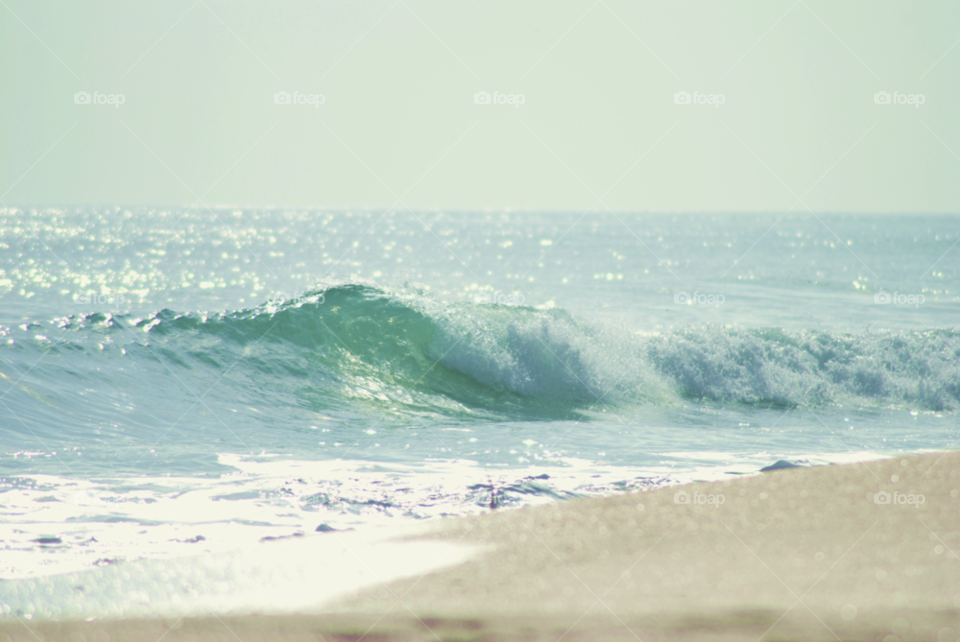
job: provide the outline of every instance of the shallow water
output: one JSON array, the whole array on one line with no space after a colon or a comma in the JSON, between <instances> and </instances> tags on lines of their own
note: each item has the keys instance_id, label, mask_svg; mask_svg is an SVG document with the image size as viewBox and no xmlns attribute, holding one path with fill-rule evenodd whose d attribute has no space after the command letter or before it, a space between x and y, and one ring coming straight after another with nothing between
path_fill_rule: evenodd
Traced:
<instances>
[{"instance_id":1,"label":"shallow water","mask_svg":"<svg viewBox=\"0 0 960 642\"><path fill-rule=\"evenodd\" d=\"M227 550L268 537L411 521L754 471L779 459L823 464L956 447L960 386L960 247L960 216L605 215L576 213L311 211L83 209L0 210L0 503L1 577L27 577L110 565L116 561Z\"/></svg>"}]
</instances>

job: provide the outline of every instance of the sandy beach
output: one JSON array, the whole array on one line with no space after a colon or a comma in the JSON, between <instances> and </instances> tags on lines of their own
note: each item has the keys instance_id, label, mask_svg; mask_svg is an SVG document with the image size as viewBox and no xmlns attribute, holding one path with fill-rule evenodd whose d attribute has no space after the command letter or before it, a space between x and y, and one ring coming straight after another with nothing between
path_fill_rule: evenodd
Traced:
<instances>
[{"instance_id":1,"label":"sandy beach","mask_svg":"<svg viewBox=\"0 0 960 642\"><path fill-rule=\"evenodd\" d=\"M748 477L516 510L440 522L430 539L486 546L487 552L447 570L386 584L327 606L323 615L218 617L211 616L170 620L131 620L70 623L13 621L0 626L2 640L244 640L541 640L635 639L644 640L928 640L956 642L960 627L960 452L945 452L840 466L785 469Z\"/></svg>"},{"instance_id":2,"label":"sandy beach","mask_svg":"<svg viewBox=\"0 0 960 642\"><path fill-rule=\"evenodd\" d=\"M47 2L0 0L0 600L0 642L280 642L317 641L960 642L960 33L960 2L693 1L277 2L222 0Z\"/></svg>"}]
</instances>

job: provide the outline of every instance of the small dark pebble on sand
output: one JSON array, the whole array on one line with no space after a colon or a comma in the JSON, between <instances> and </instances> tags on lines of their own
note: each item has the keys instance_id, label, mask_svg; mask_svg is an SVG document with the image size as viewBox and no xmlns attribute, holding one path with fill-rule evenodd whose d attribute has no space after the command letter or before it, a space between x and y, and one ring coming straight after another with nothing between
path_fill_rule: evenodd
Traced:
<instances>
[{"instance_id":1,"label":"small dark pebble on sand","mask_svg":"<svg viewBox=\"0 0 960 642\"><path fill-rule=\"evenodd\" d=\"M317 532L333 532L337 531L337 530L326 524L321 524L314 530Z\"/></svg>"},{"instance_id":2,"label":"small dark pebble on sand","mask_svg":"<svg viewBox=\"0 0 960 642\"><path fill-rule=\"evenodd\" d=\"M41 537L33 540L33 541L40 544L58 544L62 543L61 538L57 537Z\"/></svg>"},{"instance_id":3,"label":"small dark pebble on sand","mask_svg":"<svg viewBox=\"0 0 960 642\"><path fill-rule=\"evenodd\" d=\"M260 542L281 540L286 539L292 538L303 537L303 533L298 532L290 535L276 536L266 536L261 538Z\"/></svg>"},{"instance_id":4,"label":"small dark pebble on sand","mask_svg":"<svg viewBox=\"0 0 960 642\"><path fill-rule=\"evenodd\" d=\"M792 468L798 468L803 467L796 464L794 464L785 460L779 460L771 465L761 469L761 472L766 472L776 470Z\"/></svg>"},{"instance_id":5,"label":"small dark pebble on sand","mask_svg":"<svg viewBox=\"0 0 960 642\"><path fill-rule=\"evenodd\" d=\"M198 536L184 540L177 540L183 543L197 543L201 541L205 541L206 539L205 537L201 535L196 535Z\"/></svg>"}]
</instances>

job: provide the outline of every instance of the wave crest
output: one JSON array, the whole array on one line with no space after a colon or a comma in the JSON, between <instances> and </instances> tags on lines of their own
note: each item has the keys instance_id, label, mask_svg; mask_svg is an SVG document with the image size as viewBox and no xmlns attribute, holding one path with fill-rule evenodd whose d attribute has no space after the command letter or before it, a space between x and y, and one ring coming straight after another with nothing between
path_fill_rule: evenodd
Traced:
<instances>
[{"instance_id":1,"label":"wave crest","mask_svg":"<svg viewBox=\"0 0 960 642\"><path fill-rule=\"evenodd\" d=\"M607 404L677 404L685 399L782 407L813 406L835 403L856 403L948 412L960 408L960 335L952 330L940 330L852 335L816 331L790 332L772 328L750 329L706 326L641 337L630 330L591 324L562 310L506 305L444 302L416 290L387 291L357 283L308 292L298 299L230 313L207 316L162 311L137 323L160 353L182 367L232 368L249 373L247 388L263 388L260 377L269 375L272 393L289 393L313 408L370 404L386 411L438 412L449 415L556 419L578 417L580 412ZM77 324L97 336L117 330L117 319L92 314Z\"/></svg>"}]
</instances>

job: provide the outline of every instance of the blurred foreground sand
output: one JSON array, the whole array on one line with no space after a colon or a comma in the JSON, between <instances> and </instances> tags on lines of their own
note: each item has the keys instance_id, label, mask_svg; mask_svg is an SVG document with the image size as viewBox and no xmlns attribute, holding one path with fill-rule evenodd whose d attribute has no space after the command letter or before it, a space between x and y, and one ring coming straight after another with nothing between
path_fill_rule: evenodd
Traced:
<instances>
[{"instance_id":1,"label":"blurred foreground sand","mask_svg":"<svg viewBox=\"0 0 960 642\"><path fill-rule=\"evenodd\" d=\"M576 640L849 640L958 642L960 630L960 451L840 466L779 470L755 476L596 499L588 499L441 522L431 539L488 545L490 551L467 563L423 577L397 581L338 602L316 616L212 616L172 620L132 620L73 623L12 621L0 624L0 640L134 640L138 641L235 640ZM877 492L889 493L890 503L876 503ZM677 492L685 492L691 503L677 503Z\"/></svg>"}]
</instances>

